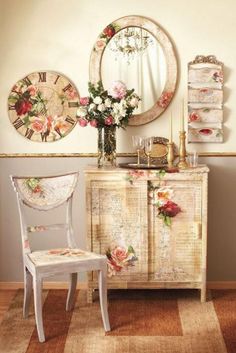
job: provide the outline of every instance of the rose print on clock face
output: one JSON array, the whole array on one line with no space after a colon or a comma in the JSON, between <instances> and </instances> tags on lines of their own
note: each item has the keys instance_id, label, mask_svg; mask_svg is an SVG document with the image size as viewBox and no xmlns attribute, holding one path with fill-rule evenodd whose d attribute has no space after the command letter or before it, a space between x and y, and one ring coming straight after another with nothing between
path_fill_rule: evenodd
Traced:
<instances>
[{"instance_id":1,"label":"rose print on clock face","mask_svg":"<svg viewBox=\"0 0 236 353\"><path fill-rule=\"evenodd\" d=\"M15 84L12 89L8 98L8 107L10 120L16 130L22 135L31 141L44 142L51 142L56 141L64 137L73 129L77 122L76 113L79 101L79 95L77 89L69 79L63 75L56 72L48 71L40 71L29 74Z\"/></svg>"}]
</instances>

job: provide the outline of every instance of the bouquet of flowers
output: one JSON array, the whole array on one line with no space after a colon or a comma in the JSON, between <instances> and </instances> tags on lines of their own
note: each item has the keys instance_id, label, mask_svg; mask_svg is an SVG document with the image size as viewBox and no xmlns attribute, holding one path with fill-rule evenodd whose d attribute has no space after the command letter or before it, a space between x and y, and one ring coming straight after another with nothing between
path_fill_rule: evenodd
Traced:
<instances>
[{"instance_id":1,"label":"bouquet of flowers","mask_svg":"<svg viewBox=\"0 0 236 353\"><path fill-rule=\"evenodd\" d=\"M140 98L134 91L134 89L128 90L125 84L121 81L114 81L109 90L104 90L101 80L96 84L89 83L89 90L90 96L80 98L80 104L77 113L78 122L80 126L84 127L89 124L94 127L99 128L112 126L125 128L128 124L128 122L135 108L137 108L140 100Z\"/></svg>"}]
</instances>

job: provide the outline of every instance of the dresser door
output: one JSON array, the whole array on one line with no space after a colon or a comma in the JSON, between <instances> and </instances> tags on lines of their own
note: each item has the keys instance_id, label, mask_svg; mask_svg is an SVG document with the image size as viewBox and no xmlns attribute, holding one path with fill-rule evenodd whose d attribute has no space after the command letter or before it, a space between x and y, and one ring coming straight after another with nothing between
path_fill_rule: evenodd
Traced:
<instances>
[{"instance_id":1,"label":"dresser door","mask_svg":"<svg viewBox=\"0 0 236 353\"><path fill-rule=\"evenodd\" d=\"M147 196L147 181L138 181L133 185L126 181L100 180L90 181L90 199L89 212L91 232L91 250L101 254L107 254L108 258L108 273L111 282L124 281L140 281L148 279L148 227L147 223L148 219L147 212L148 207Z\"/></svg>"},{"instance_id":2,"label":"dresser door","mask_svg":"<svg viewBox=\"0 0 236 353\"><path fill-rule=\"evenodd\" d=\"M158 207L153 205L153 193L157 192L158 188L158 183L152 182L149 194L149 274L149 279L154 281L177 282L197 282L201 281L202 242L201 235L202 216L201 209L201 181L191 180L187 180L181 181L177 180L167 181L165 183L165 187L171 196L171 201L175 202L181 209L181 212L171 219L171 226L165 225L162 219L158 216Z\"/></svg>"}]
</instances>

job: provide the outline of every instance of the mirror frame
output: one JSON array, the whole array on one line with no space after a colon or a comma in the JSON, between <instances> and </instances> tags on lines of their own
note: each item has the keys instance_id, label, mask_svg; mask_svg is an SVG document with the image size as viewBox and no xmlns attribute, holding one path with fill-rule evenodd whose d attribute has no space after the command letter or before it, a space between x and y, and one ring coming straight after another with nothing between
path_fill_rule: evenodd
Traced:
<instances>
[{"instance_id":1,"label":"mirror frame","mask_svg":"<svg viewBox=\"0 0 236 353\"><path fill-rule=\"evenodd\" d=\"M176 89L178 69L177 66L177 61L172 42L171 41L163 29L158 25L146 17L138 16L126 16L116 20L108 25L100 34L97 38L90 57L89 70L89 76L90 82L95 83L102 81L101 72L101 68L102 58L107 45L114 35L125 28L133 26L142 28L151 33L162 47L166 61L166 82L161 95L150 109L142 113L133 115L130 119L128 125L133 126L143 125L152 121L161 115L169 105L174 95Z\"/></svg>"}]
</instances>

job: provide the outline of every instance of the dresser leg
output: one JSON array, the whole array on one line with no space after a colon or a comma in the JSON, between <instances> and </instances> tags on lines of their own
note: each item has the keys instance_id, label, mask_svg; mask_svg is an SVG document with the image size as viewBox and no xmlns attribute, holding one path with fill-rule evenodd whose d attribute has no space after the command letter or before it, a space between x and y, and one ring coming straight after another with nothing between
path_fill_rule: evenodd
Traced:
<instances>
[{"instance_id":1,"label":"dresser leg","mask_svg":"<svg viewBox=\"0 0 236 353\"><path fill-rule=\"evenodd\" d=\"M201 301L202 303L206 302L206 269L204 269L206 268L202 269L202 278L201 293Z\"/></svg>"},{"instance_id":2,"label":"dresser leg","mask_svg":"<svg viewBox=\"0 0 236 353\"><path fill-rule=\"evenodd\" d=\"M93 303L93 289L92 288L88 288L87 291L87 303Z\"/></svg>"},{"instance_id":3,"label":"dresser leg","mask_svg":"<svg viewBox=\"0 0 236 353\"><path fill-rule=\"evenodd\" d=\"M206 302L206 294L205 290L201 289L201 301L202 303Z\"/></svg>"}]
</instances>

